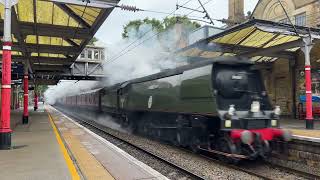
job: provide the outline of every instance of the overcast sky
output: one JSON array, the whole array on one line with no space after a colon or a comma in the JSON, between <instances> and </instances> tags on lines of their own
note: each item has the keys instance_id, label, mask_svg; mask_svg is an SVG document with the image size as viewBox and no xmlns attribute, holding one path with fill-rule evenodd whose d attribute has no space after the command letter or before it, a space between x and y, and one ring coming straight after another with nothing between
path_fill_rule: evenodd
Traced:
<instances>
[{"instance_id":1,"label":"overcast sky","mask_svg":"<svg viewBox=\"0 0 320 180\"><path fill-rule=\"evenodd\" d=\"M145 12L135 12L123 11L117 8L111 14L106 21L101 27L95 36L106 45L114 44L122 38L121 35L123 28L129 21L139 19L143 19L147 17L152 18L162 19L168 15L164 14ZM133 5L141 9L153 10L170 13L174 11L176 7L177 2L181 5L188 0L128 0L121 0L119 4ZM207 4L205 6L210 15L214 19L220 19L228 17L228 0L212 0ZM259 0L245 0L245 12L252 11ZM200 5L197 0L192 0L184 6L196 8ZM190 10L178 9L175 14L186 14L190 12ZM195 12L189 16L198 16L200 17L204 15L199 13ZM223 25L215 20L215 26L221 26ZM202 0L203 4L209 0Z\"/></svg>"}]
</instances>

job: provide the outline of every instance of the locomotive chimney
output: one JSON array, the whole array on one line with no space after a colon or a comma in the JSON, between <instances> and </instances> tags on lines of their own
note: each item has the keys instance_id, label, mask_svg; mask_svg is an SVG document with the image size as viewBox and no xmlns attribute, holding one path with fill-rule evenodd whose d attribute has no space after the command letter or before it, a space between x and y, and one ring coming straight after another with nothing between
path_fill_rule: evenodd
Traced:
<instances>
[{"instance_id":1,"label":"locomotive chimney","mask_svg":"<svg viewBox=\"0 0 320 180\"><path fill-rule=\"evenodd\" d=\"M244 9L244 0L229 0L229 13L228 22L229 20L228 24L227 22L228 26L232 26L236 24L238 24L244 21L245 20Z\"/></svg>"}]
</instances>

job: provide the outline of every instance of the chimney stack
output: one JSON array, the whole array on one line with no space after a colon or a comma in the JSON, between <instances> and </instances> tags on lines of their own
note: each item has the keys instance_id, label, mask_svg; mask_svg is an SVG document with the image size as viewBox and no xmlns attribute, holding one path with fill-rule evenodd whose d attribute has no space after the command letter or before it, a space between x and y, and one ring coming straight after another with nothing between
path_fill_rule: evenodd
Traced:
<instances>
[{"instance_id":1,"label":"chimney stack","mask_svg":"<svg viewBox=\"0 0 320 180\"><path fill-rule=\"evenodd\" d=\"M244 9L244 0L229 0L229 15L228 19L229 21L228 26L230 26L241 23L245 20Z\"/></svg>"}]
</instances>

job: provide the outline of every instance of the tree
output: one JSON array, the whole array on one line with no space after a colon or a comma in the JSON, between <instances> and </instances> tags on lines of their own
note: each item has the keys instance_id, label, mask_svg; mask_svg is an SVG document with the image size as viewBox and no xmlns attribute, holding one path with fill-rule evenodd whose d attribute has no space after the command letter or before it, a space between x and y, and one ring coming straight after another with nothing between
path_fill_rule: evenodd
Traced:
<instances>
[{"instance_id":1,"label":"tree","mask_svg":"<svg viewBox=\"0 0 320 180\"><path fill-rule=\"evenodd\" d=\"M143 20L137 20L131 21L127 24L124 26L124 30L123 31L122 36L124 39L129 37L129 30L134 29L137 33L139 30L140 26L144 24L149 25L151 25L153 30L160 31L162 31L163 27L161 23L162 22L158 20L153 18L153 19L146 18Z\"/></svg>"},{"instance_id":2,"label":"tree","mask_svg":"<svg viewBox=\"0 0 320 180\"><path fill-rule=\"evenodd\" d=\"M140 27L145 24L146 25L151 25L153 31L159 32L163 32L169 30L169 29L174 27L177 23L181 23L182 24L186 27L191 30L193 30L200 27L201 26L199 23L190 21L190 20L188 17L184 16L176 16L172 17L167 17L161 21L153 18L153 19L146 18L142 20L137 20L131 21L127 24L124 26L124 30L123 31L122 36L124 39L129 37L129 31L132 29L138 32Z\"/></svg>"},{"instance_id":3,"label":"tree","mask_svg":"<svg viewBox=\"0 0 320 180\"><path fill-rule=\"evenodd\" d=\"M173 17L169 17L171 18L166 17L163 21L164 30L165 30L169 29L173 27L178 23L180 23L189 29L193 30L198 28L202 26L199 23L190 21L190 19L188 17L184 16L175 16Z\"/></svg>"},{"instance_id":4,"label":"tree","mask_svg":"<svg viewBox=\"0 0 320 180\"><path fill-rule=\"evenodd\" d=\"M93 37L88 43L88 45L95 45L93 44L99 40L95 37Z\"/></svg>"}]
</instances>

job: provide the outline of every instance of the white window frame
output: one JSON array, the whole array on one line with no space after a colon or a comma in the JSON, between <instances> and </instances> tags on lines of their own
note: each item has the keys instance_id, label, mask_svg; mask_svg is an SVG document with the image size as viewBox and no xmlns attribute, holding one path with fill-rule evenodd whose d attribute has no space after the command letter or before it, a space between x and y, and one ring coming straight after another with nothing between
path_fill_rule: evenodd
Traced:
<instances>
[{"instance_id":1,"label":"white window frame","mask_svg":"<svg viewBox=\"0 0 320 180\"><path fill-rule=\"evenodd\" d=\"M305 12L295 15L295 25L300 26L306 26L307 22L306 12ZM301 25L300 23L301 21Z\"/></svg>"},{"instance_id":2,"label":"white window frame","mask_svg":"<svg viewBox=\"0 0 320 180\"><path fill-rule=\"evenodd\" d=\"M87 58L89 59L93 59L94 57L93 50L91 49L87 49ZM91 53L91 57L89 57L89 50Z\"/></svg>"},{"instance_id":3,"label":"white window frame","mask_svg":"<svg viewBox=\"0 0 320 180\"><path fill-rule=\"evenodd\" d=\"M100 60L100 54L99 49L94 49L93 52L93 56L94 60ZM95 57L96 51L98 53L97 58Z\"/></svg>"}]
</instances>

